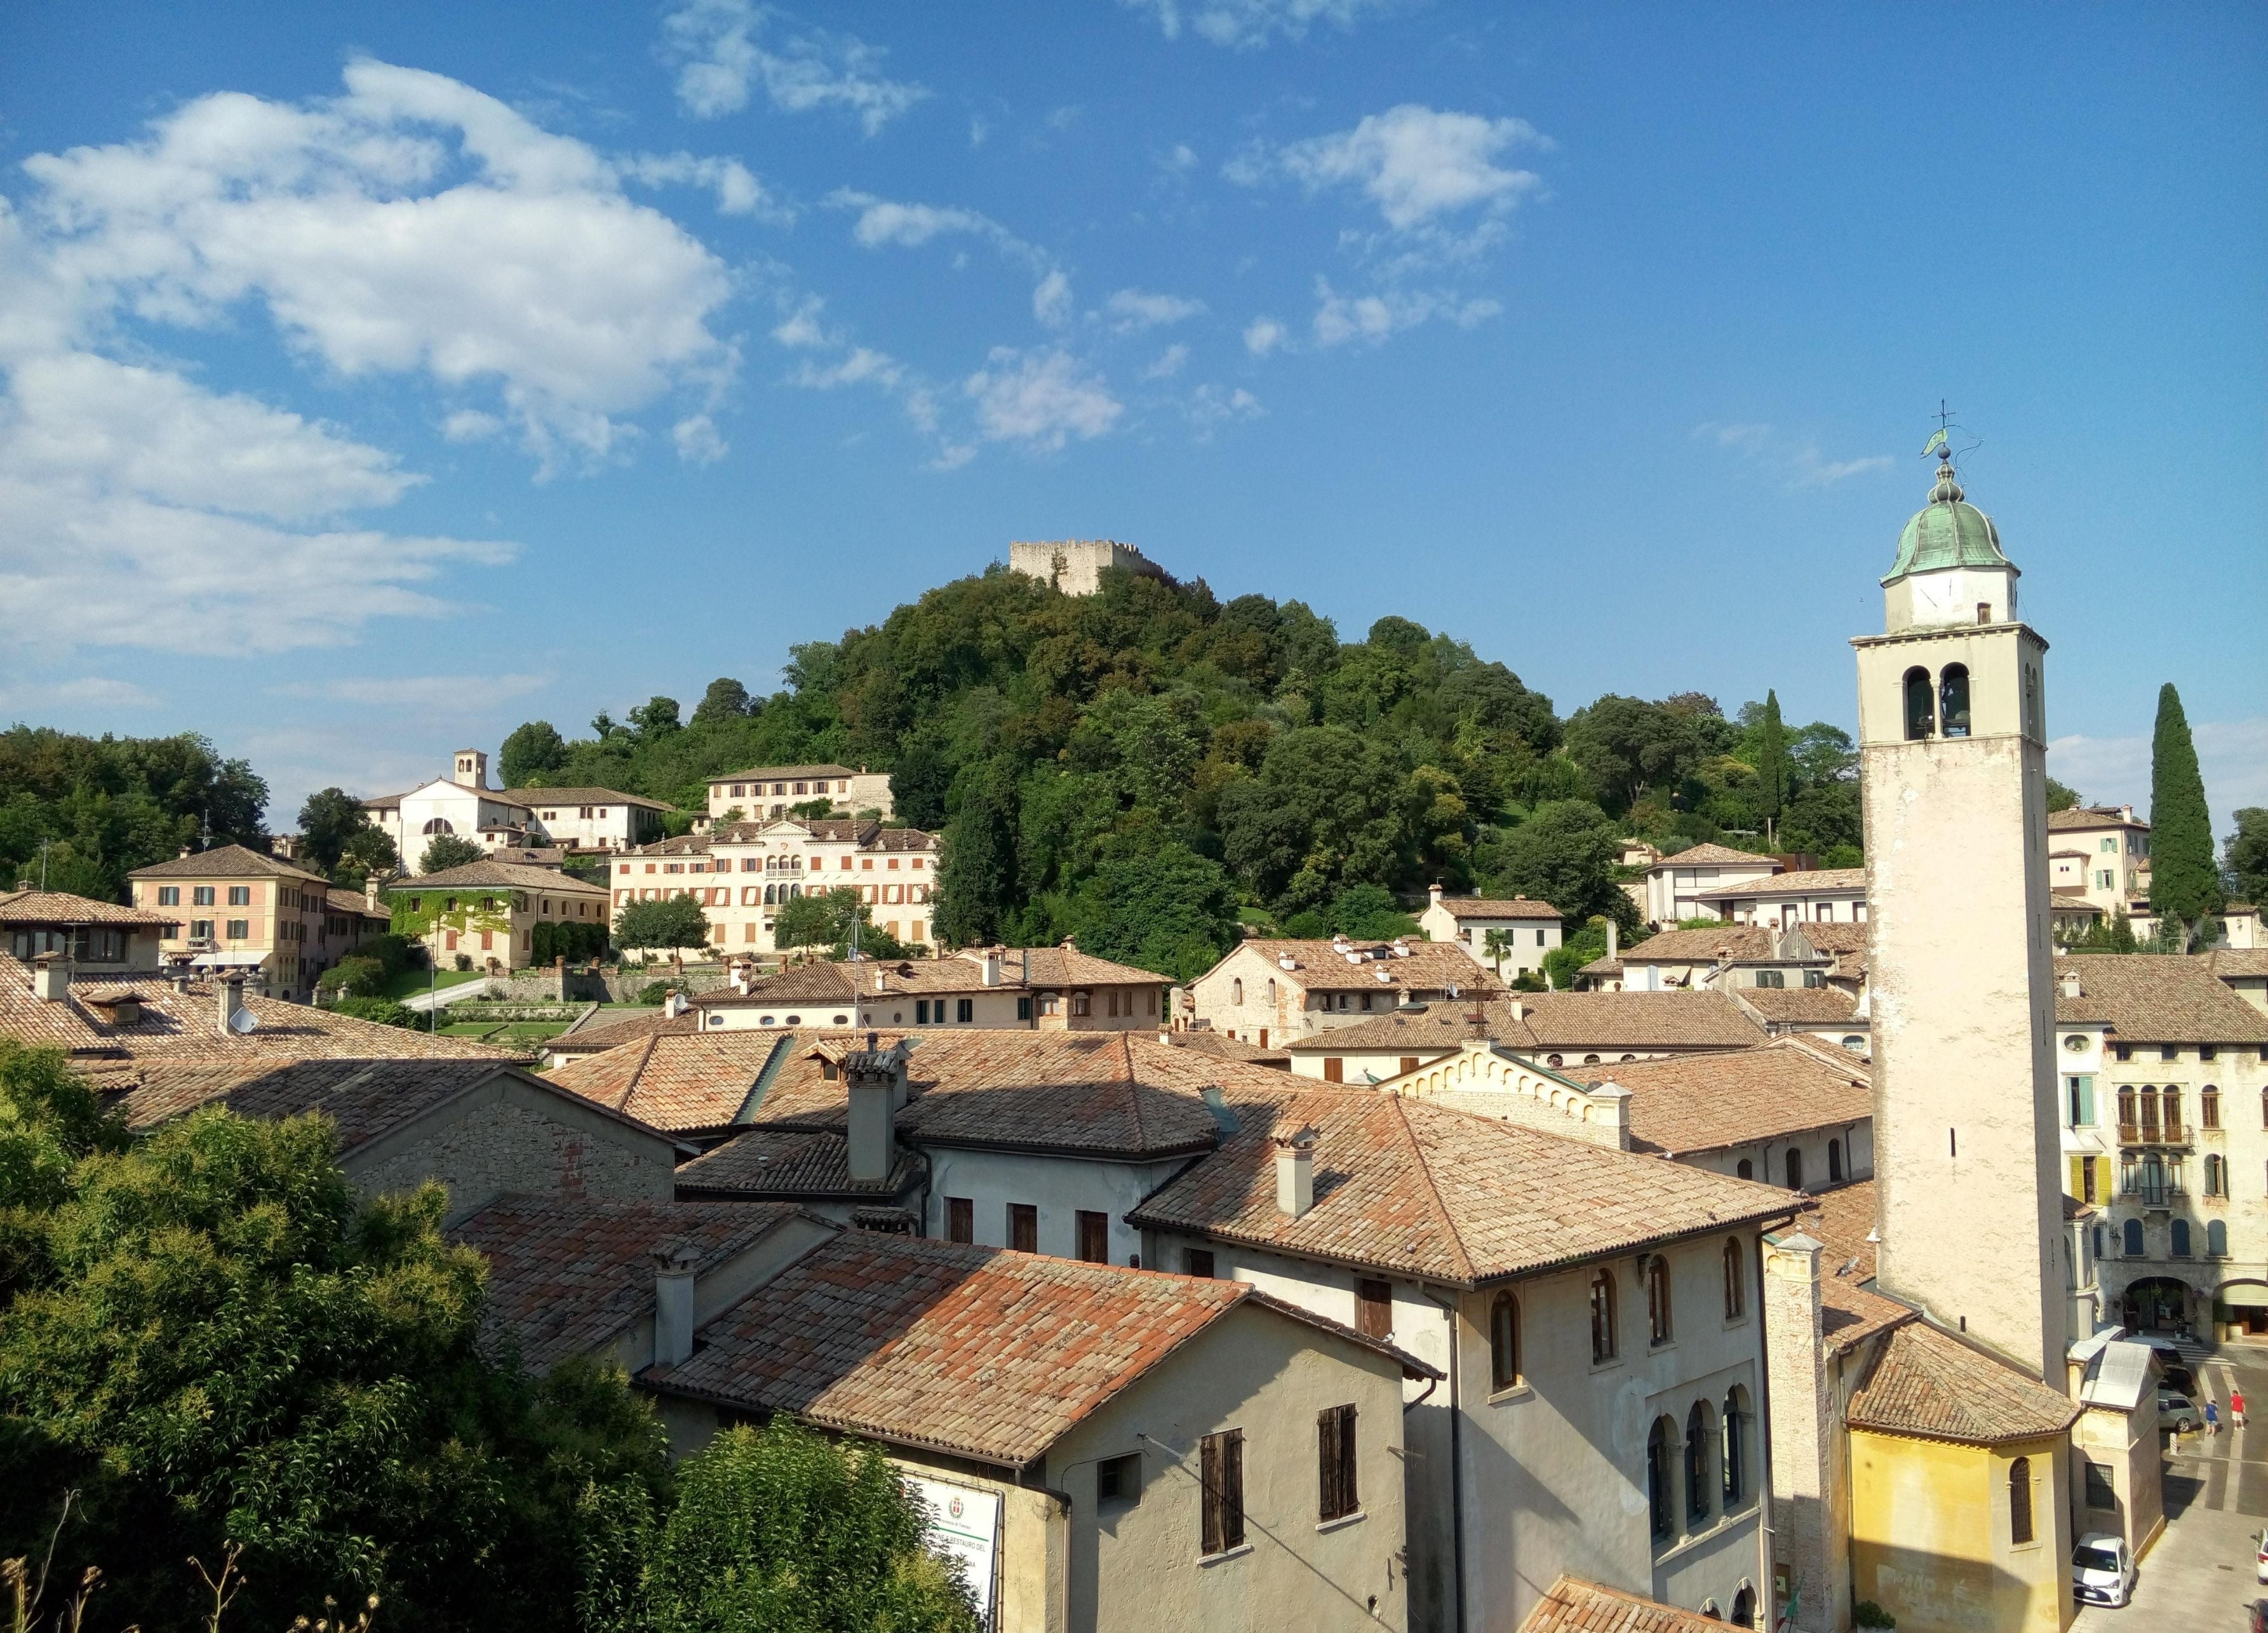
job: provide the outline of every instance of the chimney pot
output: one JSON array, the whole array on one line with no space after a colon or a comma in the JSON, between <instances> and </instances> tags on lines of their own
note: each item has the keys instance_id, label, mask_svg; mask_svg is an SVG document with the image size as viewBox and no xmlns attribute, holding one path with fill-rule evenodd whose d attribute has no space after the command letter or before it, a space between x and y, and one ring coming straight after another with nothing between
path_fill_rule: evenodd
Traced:
<instances>
[{"instance_id":1,"label":"chimney pot","mask_svg":"<svg viewBox=\"0 0 2268 1633\"><path fill-rule=\"evenodd\" d=\"M1319 1137L1313 1127L1304 1127L1293 1134L1275 1139L1278 1210L1292 1218L1300 1218L1313 1209L1314 1202L1314 1150Z\"/></svg>"},{"instance_id":2,"label":"chimney pot","mask_svg":"<svg viewBox=\"0 0 2268 1633\"><path fill-rule=\"evenodd\" d=\"M883 1052L875 1048L876 1033L868 1033L868 1048L846 1055L842 1064L848 1098L848 1170L853 1182L880 1183L887 1180L895 1163L895 1114L902 1099L903 1058L896 1050Z\"/></svg>"},{"instance_id":3,"label":"chimney pot","mask_svg":"<svg viewBox=\"0 0 2268 1633\"><path fill-rule=\"evenodd\" d=\"M1001 984L1002 953L998 948L989 948L983 954L982 966L983 975L983 984L987 988L996 988Z\"/></svg>"},{"instance_id":4,"label":"chimney pot","mask_svg":"<svg viewBox=\"0 0 2268 1633\"><path fill-rule=\"evenodd\" d=\"M1611 961L1619 958L1619 927L1617 920L1609 919L1607 926L1607 958Z\"/></svg>"},{"instance_id":5,"label":"chimney pot","mask_svg":"<svg viewBox=\"0 0 2268 1633\"><path fill-rule=\"evenodd\" d=\"M1444 893L1444 886L1437 882L1429 886L1430 906L1438 908L1443 900Z\"/></svg>"},{"instance_id":6,"label":"chimney pot","mask_svg":"<svg viewBox=\"0 0 2268 1633\"><path fill-rule=\"evenodd\" d=\"M690 1243L677 1241L656 1248L652 1255L656 1266L656 1304L653 1329L653 1365L673 1366L690 1359L694 1346L695 1267L700 1255Z\"/></svg>"},{"instance_id":7,"label":"chimney pot","mask_svg":"<svg viewBox=\"0 0 2268 1633\"><path fill-rule=\"evenodd\" d=\"M228 974L216 982L218 1007L217 1014L218 1030L225 1036L234 1036L230 1022L242 1004L245 982L240 975Z\"/></svg>"},{"instance_id":8,"label":"chimney pot","mask_svg":"<svg viewBox=\"0 0 2268 1633\"><path fill-rule=\"evenodd\" d=\"M43 1002L62 1002L67 997L70 982L70 968L59 954L50 953L34 960L33 988L35 997Z\"/></svg>"}]
</instances>

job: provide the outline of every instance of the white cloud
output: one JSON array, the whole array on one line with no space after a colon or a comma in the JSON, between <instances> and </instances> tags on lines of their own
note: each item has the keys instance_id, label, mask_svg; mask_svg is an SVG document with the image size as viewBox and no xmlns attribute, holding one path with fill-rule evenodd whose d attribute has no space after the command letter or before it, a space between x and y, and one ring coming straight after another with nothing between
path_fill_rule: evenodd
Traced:
<instances>
[{"instance_id":1,"label":"white cloud","mask_svg":"<svg viewBox=\"0 0 2268 1633\"><path fill-rule=\"evenodd\" d=\"M1160 162L1163 167L1175 173L1185 173L1194 168L1197 162L1197 156L1193 149L1186 143L1177 143Z\"/></svg>"},{"instance_id":2,"label":"white cloud","mask_svg":"<svg viewBox=\"0 0 2268 1633\"><path fill-rule=\"evenodd\" d=\"M1217 45L1241 48L1263 48L1277 37L1297 41L1316 23L1330 24L1349 30L1366 14L1394 9L1401 0L1196 0L1186 7L1189 27L1199 36ZM1178 38L1183 25L1184 7L1180 0L1122 0L1122 4L1152 17L1167 39Z\"/></svg>"},{"instance_id":3,"label":"white cloud","mask_svg":"<svg viewBox=\"0 0 2268 1633\"><path fill-rule=\"evenodd\" d=\"M490 705L531 694L549 683L549 676L524 673L370 677L334 676L318 681L289 683L268 688L270 695L328 700L366 706L475 714Z\"/></svg>"},{"instance_id":4,"label":"white cloud","mask_svg":"<svg viewBox=\"0 0 2268 1633\"><path fill-rule=\"evenodd\" d=\"M2192 736L2213 820L2216 855L2221 840L2234 828L2233 811L2251 806L2268 806L2268 715L2228 721L2192 723ZM2095 737L2078 733L2050 740L2048 773L2076 790L2091 804L2132 805L2139 815L2148 816L2151 793L2151 737L2145 734ZM2050 715L2054 713L2053 677L2050 674Z\"/></svg>"},{"instance_id":5,"label":"white cloud","mask_svg":"<svg viewBox=\"0 0 2268 1633\"><path fill-rule=\"evenodd\" d=\"M158 707L164 700L138 684L111 678L89 676L66 680L0 687L0 709L15 712L19 719L24 711L40 710L88 709L108 710Z\"/></svg>"},{"instance_id":6,"label":"white cloud","mask_svg":"<svg viewBox=\"0 0 2268 1633\"><path fill-rule=\"evenodd\" d=\"M1068 277L1062 270L1057 269L1049 272L1035 288L1032 298L1035 319L1045 327L1059 328L1068 322L1072 313L1073 299Z\"/></svg>"},{"instance_id":7,"label":"white cloud","mask_svg":"<svg viewBox=\"0 0 2268 1633\"><path fill-rule=\"evenodd\" d=\"M1896 466L1891 455L1881 454L1839 460L1825 459L1815 441L1786 436L1767 423L1706 423L1696 428L1694 435L1719 447L1742 453L1764 467L1778 473L1790 488L1832 486L1855 476L1887 472Z\"/></svg>"},{"instance_id":8,"label":"white cloud","mask_svg":"<svg viewBox=\"0 0 2268 1633\"><path fill-rule=\"evenodd\" d=\"M1114 327L1123 332L1177 323L1204 313L1207 309L1204 301L1128 288L1113 292L1105 305L1114 320Z\"/></svg>"},{"instance_id":9,"label":"white cloud","mask_svg":"<svg viewBox=\"0 0 2268 1633\"><path fill-rule=\"evenodd\" d=\"M1407 232L1445 216L1474 210L1502 213L1541 183L1535 173L1502 167L1495 160L1513 146L1548 148L1550 143L1524 121L1442 111L1407 103L1360 121L1352 129L1287 144L1274 155L1274 165L1313 192L1336 186L1355 186L1374 204L1391 229ZM1248 155L1228 172L1231 180L1249 183L1267 168Z\"/></svg>"},{"instance_id":10,"label":"white cloud","mask_svg":"<svg viewBox=\"0 0 2268 1633\"><path fill-rule=\"evenodd\" d=\"M1189 357L1189 348L1186 343L1175 342L1166 349L1154 362L1144 370L1141 378L1146 380L1170 378L1179 373Z\"/></svg>"},{"instance_id":11,"label":"white cloud","mask_svg":"<svg viewBox=\"0 0 2268 1633\"><path fill-rule=\"evenodd\" d=\"M790 378L795 384L814 389L828 390L848 385L870 384L894 389L904 380L904 371L900 364L886 353L860 346L852 349L836 364L823 366L806 361Z\"/></svg>"},{"instance_id":12,"label":"white cloud","mask_svg":"<svg viewBox=\"0 0 2268 1633\"><path fill-rule=\"evenodd\" d=\"M624 177L650 186L695 185L713 189L720 214L746 215L784 224L793 220L793 210L771 195L760 180L737 159L712 157L699 157L682 151L668 155L637 155L616 160L616 168Z\"/></svg>"},{"instance_id":13,"label":"white cloud","mask_svg":"<svg viewBox=\"0 0 2268 1633\"><path fill-rule=\"evenodd\" d=\"M881 72L886 52L851 37L814 29L782 37L775 48L762 40L778 13L745 0L692 0L664 18L664 55L680 66L675 90L680 102L694 117L712 118L745 108L754 86L760 84L774 108L792 114L835 107L855 114L871 136L931 94L922 85L889 79Z\"/></svg>"},{"instance_id":14,"label":"white cloud","mask_svg":"<svg viewBox=\"0 0 2268 1633\"><path fill-rule=\"evenodd\" d=\"M851 236L862 248L919 247L941 236L968 234L983 238L1010 255L1043 270L1046 261L1040 252L981 212L961 208L887 200L854 189L838 188L822 201L830 208L858 212Z\"/></svg>"},{"instance_id":15,"label":"white cloud","mask_svg":"<svg viewBox=\"0 0 2268 1633\"><path fill-rule=\"evenodd\" d=\"M1256 397L1246 388L1239 387L1226 391L1210 383L1197 386L1183 407L1184 414L1197 433L1199 441L1209 440L1219 427L1233 422L1259 417L1265 412Z\"/></svg>"},{"instance_id":16,"label":"white cloud","mask_svg":"<svg viewBox=\"0 0 2268 1633\"><path fill-rule=\"evenodd\" d=\"M968 128L968 139L971 149L980 149L985 144L990 134L990 127L988 121L981 116L971 116Z\"/></svg>"},{"instance_id":17,"label":"white cloud","mask_svg":"<svg viewBox=\"0 0 2268 1633\"><path fill-rule=\"evenodd\" d=\"M1287 332L1284 325L1273 318L1263 317L1255 320L1243 332L1244 343L1250 353L1257 357L1265 357L1284 344L1287 338Z\"/></svg>"},{"instance_id":18,"label":"white cloud","mask_svg":"<svg viewBox=\"0 0 2268 1633\"><path fill-rule=\"evenodd\" d=\"M704 466L724 458L727 448L711 417L706 414L699 414L680 420L672 429L672 438L681 460L686 463Z\"/></svg>"},{"instance_id":19,"label":"white cloud","mask_svg":"<svg viewBox=\"0 0 2268 1633\"><path fill-rule=\"evenodd\" d=\"M496 416L475 409L459 409L447 414L442 423L441 429L446 438L453 442L474 442L485 440L497 435L505 429L505 422Z\"/></svg>"},{"instance_id":20,"label":"white cloud","mask_svg":"<svg viewBox=\"0 0 2268 1633\"><path fill-rule=\"evenodd\" d=\"M1341 296L1320 276L1316 281L1318 305L1312 325L1316 343L1326 348L1357 340L1374 344L1396 333L1440 317L1467 329L1501 313L1501 305L1492 298L1462 298L1453 294L1394 290L1359 296Z\"/></svg>"},{"instance_id":21,"label":"white cloud","mask_svg":"<svg viewBox=\"0 0 2268 1633\"><path fill-rule=\"evenodd\" d=\"M825 302L819 297L806 295L785 318L770 332L777 343L791 349L810 349L835 343L819 320Z\"/></svg>"},{"instance_id":22,"label":"white cloud","mask_svg":"<svg viewBox=\"0 0 2268 1633\"><path fill-rule=\"evenodd\" d=\"M1002 346L990 352L986 367L968 378L962 390L976 406L980 433L985 440L1018 442L1039 450L1059 450L1071 435L1088 440L1109 431L1123 408L1101 378L1086 372L1070 355L1061 350L1023 352Z\"/></svg>"},{"instance_id":23,"label":"white cloud","mask_svg":"<svg viewBox=\"0 0 2268 1633\"><path fill-rule=\"evenodd\" d=\"M724 264L666 217L622 196L616 167L583 143L546 133L500 102L444 76L363 60L347 67L344 96L300 106L225 92L202 97L156 121L144 140L35 156L24 166L40 188L32 205L43 283L68 292L80 331L97 330L114 308L151 321L214 327L256 300L295 349L342 375L421 374L453 391L490 390L548 469L563 455L601 458L637 430L616 418L685 385L714 390L733 370L734 354L707 326L733 289Z\"/></svg>"}]
</instances>

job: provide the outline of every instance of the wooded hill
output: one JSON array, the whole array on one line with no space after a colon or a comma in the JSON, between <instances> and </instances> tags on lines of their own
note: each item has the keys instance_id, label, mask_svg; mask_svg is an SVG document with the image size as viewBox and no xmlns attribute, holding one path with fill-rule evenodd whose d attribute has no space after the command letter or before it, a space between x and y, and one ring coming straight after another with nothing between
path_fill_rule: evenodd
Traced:
<instances>
[{"instance_id":1,"label":"wooded hill","mask_svg":"<svg viewBox=\"0 0 2268 1633\"><path fill-rule=\"evenodd\" d=\"M954 941L1049 942L1071 934L1088 951L1184 976L1205 967L1233 940L1237 917L1299 933L1373 933L1395 916L1388 891L1412 897L1429 883L1546 898L1575 920L1631 912L1612 876L1620 837L1632 834L1673 849L1710 839L1775 849L1853 862L1860 830L1849 736L1823 722L1785 730L1770 699L1727 718L1713 700L1691 692L1658 702L1609 695L1565 718L1508 667L1401 616L1382 617L1353 643L1302 603L1249 595L1222 603L1206 587L1112 572L1097 595L1075 599L998 566L931 591L876 626L792 648L784 689L759 699L735 680L717 680L688 717L661 695L571 742L542 720L522 725L503 744L500 769L507 785L603 785L701 809L709 777L758 765L831 761L890 770L899 817L946 835L937 933Z\"/></svg>"}]
</instances>

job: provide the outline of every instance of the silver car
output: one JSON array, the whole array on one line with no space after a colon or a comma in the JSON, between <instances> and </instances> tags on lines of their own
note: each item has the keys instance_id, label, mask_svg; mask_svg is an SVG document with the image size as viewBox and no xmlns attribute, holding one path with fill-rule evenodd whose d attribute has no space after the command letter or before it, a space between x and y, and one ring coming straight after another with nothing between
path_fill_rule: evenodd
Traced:
<instances>
[{"instance_id":1,"label":"silver car","mask_svg":"<svg viewBox=\"0 0 2268 1633\"><path fill-rule=\"evenodd\" d=\"M2157 1396L2158 1426L2161 1431L2170 1429L2178 1433L2196 1432L2203 1424L2202 1413L2186 1395L2161 1390Z\"/></svg>"}]
</instances>

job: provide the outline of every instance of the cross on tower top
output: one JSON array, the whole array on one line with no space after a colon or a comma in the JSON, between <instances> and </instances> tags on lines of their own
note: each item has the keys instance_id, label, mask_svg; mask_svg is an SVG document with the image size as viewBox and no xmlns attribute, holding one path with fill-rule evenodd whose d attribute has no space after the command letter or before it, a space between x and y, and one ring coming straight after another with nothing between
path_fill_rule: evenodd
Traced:
<instances>
[{"instance_id":1,"label":"cross on tower top","mask_svg":"<svg viewBox=\"0 0 2268 1633\"><path fill-rule=\"evenodd\" d=\"M1940 412L1933 417L1939 418L1940 431L1948 426L1955 411L1948 410L1944 401L1941 397Z\"/></svg>"}]
</instances>

